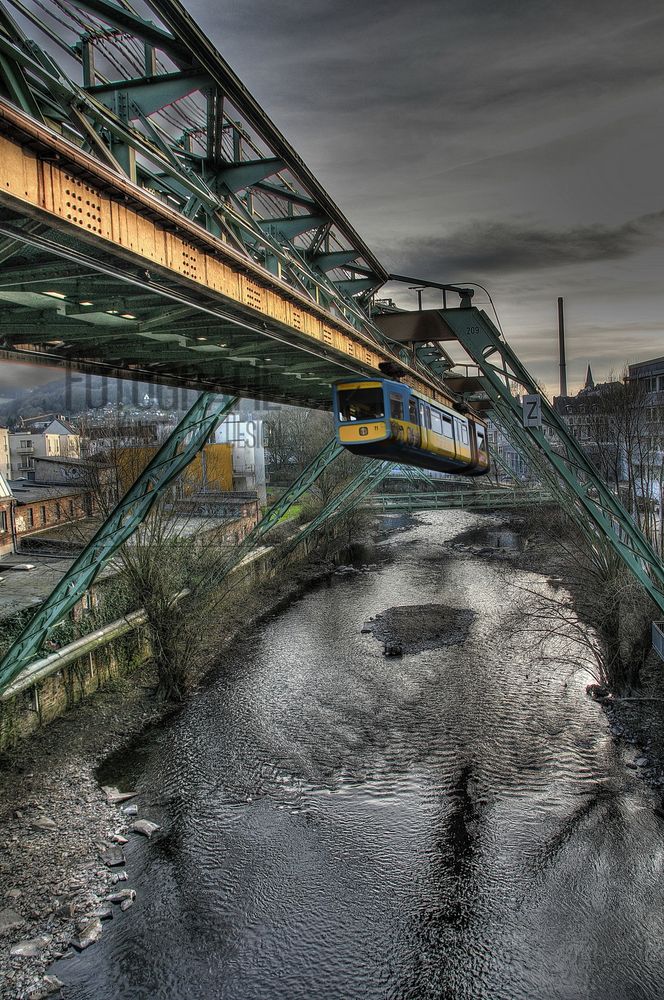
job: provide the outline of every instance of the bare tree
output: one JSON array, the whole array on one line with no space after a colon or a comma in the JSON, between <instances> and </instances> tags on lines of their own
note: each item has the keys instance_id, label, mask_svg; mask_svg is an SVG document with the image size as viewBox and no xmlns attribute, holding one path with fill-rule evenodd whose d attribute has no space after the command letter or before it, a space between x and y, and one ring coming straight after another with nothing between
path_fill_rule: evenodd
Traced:
<instances>
[{"instance_id":1,"label":"bare tree","mask_svg":"<svg viewBox=\"0 0 664 1000\"><path fill-rule=\"evenodd\" d=\"M509 618L508 629L512 634L528 635L544 650L559 659L567 660L574 668L582 667L591 671L599 685L616 693L623 693L639 686L642 667L650 649L650 628L655 609L642 588L609 544L598 537L591 541L562 510L550 509L544 519L539 508L530 514L531 530L536 527L541 542L547 542L563 563L565 590L550 588L544 581L517 585L521 596Z\"/></svg>"}]
</instances>

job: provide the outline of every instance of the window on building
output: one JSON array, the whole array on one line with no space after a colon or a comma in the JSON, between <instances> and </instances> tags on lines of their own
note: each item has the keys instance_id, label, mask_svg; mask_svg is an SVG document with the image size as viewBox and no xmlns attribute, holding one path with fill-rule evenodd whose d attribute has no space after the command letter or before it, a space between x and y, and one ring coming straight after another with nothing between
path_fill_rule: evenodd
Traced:
<instances>
[{"instance_id":1,"label":"window on building","mask_svg":"<svg viewBox=\"0 0 664 1000\"><path fill-rule=\"evenodd\" d=\"M7 512L4 510L0 512L0 530L4 533L6 533L8 529L8 523Z\"/></svg>"},{"instance_id":2,"label":"window on building","mask_svg":"<svg viewBox=\"0 0 664 1000\"><path fill-rule=\"evenodd\" d=\"M74 516L74 501L70 499L69 504L69 512L70 516Z\"/></svg>"},{"instance_id":3,"label":"window on building","mask_svg":"<svg viewBox=\"0 0 664 1000\"><path fill-rule=\"evenodd\" d=\"M28 508L27 513L27 521L28 527L34 527L34 513L32 508Z\"/></svg>"},{"instance_id":4,"label":"window on building","mask_svg":"<svg viewBox=\"0 0 664 1000\"><path fill-rule=\"evenodd\" d=\"M40 509L41 517L41 523L45 526L47 519L46 506L42 505Z\"/></svg>"}]
</instances>

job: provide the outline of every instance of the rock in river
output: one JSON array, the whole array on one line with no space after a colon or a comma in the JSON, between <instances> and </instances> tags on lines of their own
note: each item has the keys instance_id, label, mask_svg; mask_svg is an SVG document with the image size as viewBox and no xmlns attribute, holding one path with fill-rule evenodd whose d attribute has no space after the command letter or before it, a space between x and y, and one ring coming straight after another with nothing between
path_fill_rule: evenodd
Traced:
<instances>
[{"instance_id":1,"label":"rock in river","mask_svg":"<svg viewBox=\"0 0 664 1000\"><path fill-rule=\"evenodd\" d=\"M127 889L120 890L107 896L106 900L112 903L121 903L129 899L134 900L136 896L135 890L127 888Z\"/></svg>"},{"instance_id":2,"label":"rock in river","mask_svg":"<svg viewBox=\"0 0 664 1000\"><path fill-rule=\"evenodd\" d=\"M41 1000L54 994L59 992L63 989L65 984L58 979L56 975L45 975L37 991L30 994L30 1000Z\"/></svg>"},{"instance_id":3,"label":"rock in river","mask_svg":"<svg viewBox=\"0 0 664 1000\"><path fill-rule=\"evenodd\" d=\"M136 797L138 793L136 791L124 792L120 792L118 788L114 786L102 786L102 789L106 796L107 802L110 804L115 804L120 803L132 798Z\"/></svg>"},{"instance_id":4,"label":"rock in river","mask_svg":"<svg viewBox=\"0 0 664 1000\"><path fill-rule=\"evenodd\" d=\"M125 864L125 856L121 846L111 846L101 853L101 859L108 868Z\"/></svg>"},{"instance_id":5,"label":"rock in river","mask_svg":"<svg viewBox=\"0 0 664 1000\"><path fill-rule=\"evenodd\" d=\"M77 950L83 950L100 939L102 932L102 925L101 920L97 917L83 919L77 926L78 934L78 938L72 940L72 943Z\"/></svg>"},{"instance_id":6,"label":"rock in river","mask_svg":"<svg viewBox=\"0 0 664 1000\"><path fill-rule=\"evenodd\" d=\"M140 833L150 839L154 833L160 829L160 826L150 821L141 819L134 822L130 828L133 832Z\"/></svg>"}]
</instances>

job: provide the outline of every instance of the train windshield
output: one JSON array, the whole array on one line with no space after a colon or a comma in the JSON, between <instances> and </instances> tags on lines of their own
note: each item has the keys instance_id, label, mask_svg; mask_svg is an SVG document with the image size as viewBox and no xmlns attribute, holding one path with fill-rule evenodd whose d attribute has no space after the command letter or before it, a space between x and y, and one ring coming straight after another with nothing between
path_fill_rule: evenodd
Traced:
<instances>
[{"instance_id":1,"label":"train windshield","mask_svg":"<svg viewBox=\"0 0 664 1000\"><path fill-rule=\"evenodd\" d=\"M349 389L339 388L337 392L338 398L338 417L341 422L375 420L384 417L384 400L382 387L361 387Z\"/></svg>"}]
</instances>

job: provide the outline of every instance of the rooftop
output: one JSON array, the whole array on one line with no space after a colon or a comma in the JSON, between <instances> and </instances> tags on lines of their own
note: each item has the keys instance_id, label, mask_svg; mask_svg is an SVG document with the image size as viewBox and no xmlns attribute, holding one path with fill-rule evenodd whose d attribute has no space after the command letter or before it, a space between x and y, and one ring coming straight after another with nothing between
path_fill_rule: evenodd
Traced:
<instances>
[{"instance_id":1,"label":"rooftop","mask_svg":"<svg viewBox=\"0 0 664 1000\"><path fill-rule=\"evenodd\" d=\"M7 480L8 484L17 502L26 504L36 502L80 495L83 488L81 485L75 486L65 486L57 484L44 484L26 479L24 480Z\"/></svg>"}]
</instances>

